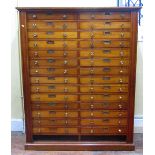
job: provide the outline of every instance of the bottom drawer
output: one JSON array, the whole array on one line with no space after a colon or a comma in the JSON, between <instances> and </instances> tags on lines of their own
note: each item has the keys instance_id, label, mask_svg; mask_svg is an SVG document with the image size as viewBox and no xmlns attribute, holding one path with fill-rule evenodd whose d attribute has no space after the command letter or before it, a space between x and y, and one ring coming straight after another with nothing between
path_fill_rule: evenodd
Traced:
<instances>
[{"instance_id":1,"label":"bottom drawer","mask_svg":"<svg viewBox=\"0 0 155 155\"><path fill-rule=\"evenodd\" d=\"M103 126L105 127L99 127L101 128L97 127L82 128L81 130L81 134L84 135L96 135L100 134L104 135L102 134L111 135L123 135L127 134L127 128L126 126L122 127L112 126L114 127L109 127Z\"/></svg>"},{"instance_id":2,"label":"bottom drawer","mask_svg":"<svg viewBox=\"0 0 155 155\"><path fill-rule=\"evenodd\" d=\"M78 132L78 128L68 128L54 127L44 127L40 128L36 127L37 128L33 128L33 134L36 135L60 135L73 134L77 134Z\"/></svg>"}]
</instances>

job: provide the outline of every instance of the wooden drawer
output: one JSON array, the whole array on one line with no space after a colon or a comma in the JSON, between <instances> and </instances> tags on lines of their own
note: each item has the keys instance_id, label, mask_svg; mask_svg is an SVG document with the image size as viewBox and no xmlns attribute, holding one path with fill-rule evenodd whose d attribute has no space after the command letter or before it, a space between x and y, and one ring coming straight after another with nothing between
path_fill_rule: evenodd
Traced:
<instances>
[{"instance_id":1,"label":"wooden drawer","mask_svg":"<svg viewBox=\"0 0 155 155\"><path fill-rule=\"evenodd\" d=\"M80 78L80 82L81 84L86 83L93 84L97 84L112 83L128 83L129 79L128 76L104 76L100 77L82 77Z\"/></svg>"},{"instance_id":2,"label":"wooden drawer","mask_svg":"<svg viewBox=\"0 0 155 155\"><path fill-rule=\"evenodd\" d=\"M130 55L130 49L124 48L126 49L118 48L105 48L103 49L93 49L89 50L89 49L84 50L80 50L80 57L129 57Z\"/></svg>"},{"instance_id":3,"label":"wooden drawer","mask_svg":"<svg viewBox=\"0 0 155 155\"><path fill-rule=\"evenodd\" d=\"M60 59L52 58L48 58L46 59L38 59L30 60L30 66L33 66L37 67L42 66L49 66L53 67L54 66L76 66L77 64L77 59Z\"/></svg>"},{"instance_id":4,"label":"wooden drawer","mask_svg":"<svg viewBox=\"0 0 155 155\"><path fill-rule=\"evenodd\" d=\"M35 110L63 110L67 109L65 110L69 109L67 110L73 109L77 110L78 108L78 103L74 102L65 102L65 104L62 100L61 102L32 102L32 109Z\"/></svg>"},{"instance_id":5,"label":"wooden drawer","mask_svg":"<svg viewBox=\"0 0 155 155\"><path fill-rule=\"evenodd\" d=\"M31 59L34 58L49 57L49 58L52 57L65 57L63 58L70 57L76 57L77 56L77 52L75 51L57 51L49 49L50 50L42 51L37 50L35 51L29 51L29 55Z\"/></svg>"},{"instance_id":6,"label":"wooden drawer","mask_svg":"<svg viewBox=\"0 0 155 155\"><path fill-rule=\"evenodd\" d=\"M37 75L35 76L40 75L48 75L46 76L53 75L76 75L77 73L77 69L73 68L67 68L69 69L61 68L31 68L30 70L30 74L33 75Z\"/></svg>"},{"instance_id":7,"label":"wooden drawer","mask_svg":"<svg viewBox=\"0 0 155 155\"><path fill-rule=\"evenodd\" d=\"M92 126L101 125L99 126L106 125L111 125L115 126L120 125L127 125L127 118L107 118L99 119L95 119L91 118L93 119L81 119L81 125L84 126L88 125L89 127L89 125Z\"/></svg>"},{"instance_id":8,"label":"wooden drawer","mask_svg":"<svg viewBox=\"0 0 155 155\"><path fill-rule=\"evenodd\" d=\"M104 30L100 31L94 31L80 32L80 38L89 38L90 40L90 38L94 39L92 38L96 39L100 39L104 38L102 39L118 38L129 38L131 37L131 33L129 32L114 31L108 30Z\"/></svg>"},{"instance_id":9,"label":"wooden drawer","mask_svg":"<svg viewBox=\"0 0 155 155\"><path fill-rule=\"evenodd\" d=\"M36 135L62 135L73 134L77 134L78 132L78 128L69 128L55 127L40 127L42 128L35 127L37 128L33 128L33 134Z\"/></svg>"},{"instance_id":10,"label":"wooden drawer","mask_svg":"<svg viewBox=\"0 0 155 155\"><path fill-rule=\"evenodd\" d=\"M115 94L103 93L105 94L97 95L92 94L88 95L80 95L80 101L85 102L89 102L104 101L114 101L118 102L127 101L128 99L128 94Z\"/></svg>"},{"instance_id":11,"label":"wooden drawer","mask_svg":"<svg viewBox=\"0 0 155 155\"><path fill-rule=\"evenodd\" d=\"M78 96L76 95L67 95L55 94L41 93L40 94L38 93L34 94L31 94L31 101L53 101L51 102L55 101L53 102L58 101L77 101Z\"/></svg>"},{"instance_id":12,"label":"wooden drawer","mask_svg":"<svg viewBox=\"0 0 155 155\"><path fill-rule=\"evenodd\" d=\"M87 30L85 29L89 30L88 29L92 30L97 29L127 29L131 28L131 24L130 22L118 21L110 21L106 20L104 21L88 21L90 22L86 21L80 22L80 29L84 29Z\"/></svg>"},{"instance_id":13,"label":"wooden drawer","mask_svg":"<svg viewBox=\"0 0 155 155\"><path fill-rule=\"evenodd\" d=\"M77 78L75 77L54 77L50 76L48 77L31 77L30 79L31 83L37 84L42 83L51 83L49 84L58 83L64 83L68 84L66 83L76 84L77 82Z\"/></svg>"},{"instance_id":14,"label":"wooden drawer","mask_svg":"<svg viewBox=\"0 0 155 155\"><path fill-rule=\"evenodd\" d=\"M80 65L83 66L128 66L129 64L129 59L127 58L101 58L103 59L99 58L94 58L96 59L80 59Z\"/></svg>"},{"instance_id":15,"label":"wooden drawer","mask_svg":"<svg viewBox=\"0 0 155 155\"><path fill-rule=\"evenodd\" d=\"M31 31L44 30L50 30L48 31L55 30L66 30L64 31L69 30L77 30L77 23L75 22L59 21L45 20L36 21L36 20L34 21L28 21L28 28L29 32L31 29Z\"/></svg>"},{"instance_id":16,"label":"wooden drawer","mask_svg":"<svg viewBox=\"0 0 155 155\"><path fill-rule=\"evenodd\" d=\"M84 117L99 118L99 117L104 118L119 117L119 118L123 117L127 117L127 111L125 110L100 110L94 111L96 110L92 111L81 111L81 117L83 117L84 119Z\"/></svg>"},{"instance_id":17,"label":"wooden drawer","mask_svg":"<svg viewBox=\"0 0 155 155\"><path fill-rule=\"evenodd\" d=\"M90 12L80 13L80 19L87 19L91 20L100 19L120 19L122 20L127 19L125 20L129 19L130 19L130 13L124 12L111 12L107 11L109 12Z\"/></svg>"},{"instance_id":18,"label":"wooden drawer","mask_svg":"<svg viewBox=\"0 0 155 155\"><path fill-rule=\"evenodd\" d=\"M97 85L99 86L95 85L84 86L80 86L80 91L83 93L94 93L109 92L121 92L125 93L123 92L128 92L128 87L127 83L126 85L122 84L124 85L120 84L122 85L118 84L113 85L115 84L110 84L108 85Z\"/></svg>"},{"instance_id":19,"label":"wooden drawer","mask_svg":"<svg viewBox=\"0 0 155 155\"><path fill-rule=\"evenodd\" d=\"M45 32L28 32L28 38L35 38L33 39L38 38L49 39L53 38L51 39L55 38L59 39L60 38L65 38L63 39L70 38L75 38L73 39L77 38L77 32L57 32L51 31L47 31Z\"/></svg>"},{"instance_id":20,"label":"wooden drawer","mask_svg":"<svg viewBox=\"0 0 155 155\"><path fill-rule=\"evenodd\" d=\"M88 103L84 103L84 102L80 104L80 108L83 109L91 110L96 109L104 109L105 111L105 109L109 110L110 109L117 109L115 110L119 109L117 110L126 109L127 109L127 103L125 102L115 102L112 101L108 102L97 102L93 103L93 102Z\"/></svg>"},{"instance_id":21,"label":"wooden drawer","mask_svg":"<svg viewBox=\"0 0 155 155\"><path fill-rule=\"evenodd\" d=\"M82 128L81 130L81 134L84 135L96 135L100 134L105 135L103 134L110 135L123 135L127 134L127 127L120 127L114 126L112 127L106 126L102 127L98 128L100 127L95 127L89 128L91 127L87 128Z\"/></svg>"},{"instance_id":22,"label":"wooden drawer","mask_svg":"<svg viewBox=\"0 0 155 155\"><path fill-rule=\"evenodd\" d=\"M49 12L39 12L29 13L27 14L27 18L33 20L41 19L46 20L46 19L49 20L72 20L77 19L77 14L73 13L69 13L63 12L65 13L58 12L54 13L53 11Z\"/></svg>"},{"instance_id":23,"label":"wooden drawer","mask_svg":"<svg viewBox=\"0 0 155 155\"><path fill-rule=\"evenodd\" d=\"M29 41L28 45L29 47L29 48L37 50L38 49L48 49L46 48L59 49L57 50L62 49L60 50L64 49L68 49L73 50L71 49L77 48L77 43L76 39L75 41L69 41L53 40L48 40L46 41Z\"/></svg>"},{"instance_id":24,"label":"wooden drawer","mask_svg":"<svg viewBox=\"0 0 155 155\"><path fill-rule=\"evenodd\" d=\"M121 48L126 47L130 47L130 41L117 40L113 40L112 39L108 40L100 40L86 41L84 40L80 41L80 47L83 48L98 48L113 47L123 47Z\"/></svg>"},{"instance_id":25,"label":"wooden drawer","mask_svg":"<svg viewBox=\"0 0 155 155\"><path fill-rule=\"evenodd\" d=\"M57 92L72 93L76 93L78 91L78 87L76 86L67 85L63 84L65 85L51 84L42 85L38 84L40 85L32 85L31 88L31 92L36 93L34 92L38 93L36 92L42 92L40 93L45 92L49 92L53 93Z\"/></svg>"},{"instance_id":26,"label":"wooden drawer","mask_svg":"<svg viewBox=\"0 0 155 155\"><path fill-rule=\"evenodd\" d=\"M55 118L61 118L68 117L66 118L70 117L70 118L74 117L78 117L78 112L76 111L63 111L49 110L42 110L38 111L40 110L34 110L36 111L32 111L32 117L35 118L42 118L46 117Z\"/></svg>"},{"instance_id":27,"label":"wooden drawer","mask_svg":"<svg viewBox=\"0 0 155 155\"><path fill-rule=\"evenodd\" d=\"M128 74L129 72L129 68L127 67L91 67L87 68L80 68L80 74L83 75L91 75L89 74L94 75L98 74L99 76L99 74L102 75L109 75L113 74L111 75L118 74L122 74L120 75L124 74Z\"/></svg>"},{"instance_id":28,"label":"wooden drawer","mask_svg":"<svg viewBox=\"0 0 155 155\"><path fill-rule=\"evenodd\" d=\"M73 120L69 119L56 119L49 118L45 119L33 119L33 127L40 127L55 126L68 126L75 125L73 126L78 125L78 120L76 119L71 119Z\"/></svg>"}]
</instances>

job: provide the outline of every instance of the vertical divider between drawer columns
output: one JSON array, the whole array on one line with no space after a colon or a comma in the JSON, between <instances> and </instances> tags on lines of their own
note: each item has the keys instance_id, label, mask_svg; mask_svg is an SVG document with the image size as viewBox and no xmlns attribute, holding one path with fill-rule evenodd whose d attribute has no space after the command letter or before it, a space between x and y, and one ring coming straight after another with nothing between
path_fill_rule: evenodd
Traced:
<instances>
[{"instance_id":1,"label":"vertical divider between drawer columns","mask_svg":"<svg viewBox=\"0 0 155 155\"><path fill-rule=\"evenodd\" d=\"M78 48L77 52L78 66L78 76L77 74L78 82L78 133L79 131L78 139L80 142L81 138L81 113L80 110L81 112L80 103L81 105L80 100L80 49L79 51L80 45L80 41L79 43L80 35L80 31L79 33L80 27L80 21L79 20L80 12L77 12L77 38Z\"/></svg>"}]
</instances>

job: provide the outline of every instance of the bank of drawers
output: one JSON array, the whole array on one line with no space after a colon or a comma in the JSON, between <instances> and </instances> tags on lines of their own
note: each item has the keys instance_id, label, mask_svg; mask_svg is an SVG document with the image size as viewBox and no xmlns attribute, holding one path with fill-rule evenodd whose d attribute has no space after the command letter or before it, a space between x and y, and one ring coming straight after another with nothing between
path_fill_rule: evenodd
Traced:
<instances>
[{"instance_id":1,"label":"bank of drawers","mask_svg":"<svg viewBox=\"0 0 155 155\"><path fill-rule=\"evenodd\" d=\"M28 31L29 64L30 68L29 70L31 85L31 96L33 131L34 135L110 135L126 135L128 126L128 101L129 99L128 91L130 63L130 43L131 34L130 29L131 25L130 20L130 13L122 12L93 12L71 13L66 13L58 12L54 13L49 11L49 12L28 13L27 19L28 23L27 27Z\"/></svg>"}]
</instances>

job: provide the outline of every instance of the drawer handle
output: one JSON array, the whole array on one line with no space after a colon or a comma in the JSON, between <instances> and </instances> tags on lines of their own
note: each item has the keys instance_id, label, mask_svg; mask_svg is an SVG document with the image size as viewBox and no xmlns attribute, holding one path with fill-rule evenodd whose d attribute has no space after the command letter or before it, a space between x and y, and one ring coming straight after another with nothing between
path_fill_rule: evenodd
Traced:
<instances>
[{"instance_id":1,"label":"drawer handle","mask_svg":"<svg viewBox=\"0 0 155 155\"><path fill-rule=\"evenodd\" d=\"M123 65L125 63L122 61L120 61L120 64Z\"/></svg>"},{"instance_id":2,"label":"drawer handle","mask_svg":"<svg viewBox=\"0 0 155 155\"><path fill-rule=\"evenodd\" d=\"M90 69L90 74L94 74L94 69Z\"/></svg>"},{"instance_id":3,"label":"drawer handle","mask_svg":"<svg viewBox=\"0 0 155 155\"><path fill-rule=\"evenodd\" d=\"M55 80L55 77L48 77L48 80Z\"/></svg>"},{"instance_id":4,"label":"drawer handle","mask_svg":"<svg viewBox=\"0 0 155 155\"><path fill-rule=\"evenodd\" d=\"M35 83L39 83L39 79L35 79Z\"/></svg>"},{"instance_id":5,"label":"drawer handle","mask_svg":"<svg viewBox=\"0 0 155 155\"><path fill-rule=\"evenodd\" d=\"M39 88L38 87L35 89L37 93L38 91L39 93Z\"/></svg>"},{"instance_id":6,"label":"drawer handle","mask_svg":"<svg viewBox=\"0 0 155 155\"><path fill-rule=\"evenodd\" d=\"M120 56L124 56L124 52L122 51L120 51Z\"/></svg>"},{"instance_id":7,"label":"drawer handle","mask_svg":"<svg viewBox=\"0 0 155 155\"><path fill-rule=\"evenodd\" d=\"M38 36L35 32L33 35L34 38L37 38Z\"/></svg>"},{"instance_id":8,"label":"drawer handle","mask_svg":"<svg viewBox=\"0 0 155 155\"><path fill-rule=\"evenodd\" d=\"M53 102L49 102L48 105L49 106L55 106L57 104Z\"/></svg>"},{"instance_id":9,"label":"drawer handle","mask_svg":"<svg viewBox=\"0 0 155 155\"><path fill-rule=\"evenodd\" d=\"M56 61L56 59L47 59L48 63L52 63Z\"/></svg>"},{"instance_id":10,"label":"drawer handle","mask_svg":"<svg viewBox=\"0 0 155 155\"><path fill-rule=\"evenodd\" d=\"M105 54L107 54L111 53L111 50L103 50L104 55Z\"/></svg>"},{"instance_id":11,"label":"drawer handle","mask_svg":"<svg viewBox=\"0 0 155 155\"><path fill-rule=\"evenodd\" d=\"M64 88L64 92L67 93L68 92L68 88Z\"/></svg>"},{"instance_id":12,"label":"drawer handle","mask_svg":"<svg viewBox=\"0 0 155 155\"><path fill-rule=\"evenodd\" d=\"M37 24L35 23L34 24L33 22L32 27L34 30L37 26Z\"/></svg>"},{"instance_id":13,"label":"drawer handle","mask_svg":"<svg viewBox=\"0 0 155 155\"><path fill-rule=\"evenodd\" d=\"M118 129L118 132L121 133L123 131L120 129Z\"/></svg>"},{"instance_id":14,"label":"drawer handle","mask_svg":"<svg viewBox=\"0 0 155 155\"><path fill-rule=\"evenodd\" d=\"M119 82L122 83L123 83L123 79L119 79Z\"/></svg>"},{"instance_id":15,"label":"drawer handle","mask_svg":"<svg viewBox=\"0 0 155 155\"><path fill-rule=\"evenodd\" d=\"M92 86L90 89L91 92L95 90L94 89Z\"/></svg>"},{"instance_id":16,"label":"drawer handle","mask_svg":"<svg viewBox=\"0 0 155 155\"><path fill-rule=\"evenodd\" d=\"M103 80L110 80L112 78L110 77L103 77Z\"/></svg>"},{"instance_id":17,"label":"drawer handle","mask_svg":"<svg viewBox=\"0 0 155 155\"><path fill-rule=\"evenodd\" d=\"M67 19L67 15L65 13L62 17L63 19Z\"/></svg>"},{"instance_id":18,"label":"drawer handle","mask_svg":"<svg viewBox=\"0 0 155 155\"><path fill-rule=\"evenodd\" d=\"M54 23L52 22L47 22L47 25L50 26L54 25Z\"/></svg>"},{"instance_id":19,"label":"drawer handle","mask_svg":"<svg viewBox=\"0 0 155 155\"><path fill-rule=\"evenodd\" d=\"M68 54L69 53L65 52L63 53L64 57L68 55Z\"/></svg>"},{"instance_id":20,"label":"drawer handle","mask_svg":"<svg viewBox=\"0 0 155 155\"><path fill-rule=\"evenodd\" d=\"M91 128L90 133L94 133L94 130L92 129Z\"/></svg>"},{"instance_id":21,"label":"drawer handle","mask_svg":"<svg viewBox=\"0 0 155 155\"><path fill-rule=\"evenodd\" d=\"M38 61L34 61L34 65L39 65L39 62Z\"/></svg>"},{"instance_id":22,"label":"drawer handle","mask_svg":"<svg viewBox=\"0 0 155 155\"><path fill-rule=\"evenodd\" d=\"M111 120L107 119L104 119L101 121L105 122L109 122Z\"/></svg>"},{"instance_id":23,"label":"drawer handle","mask_svg":"<svg viewBox=\"0 0 155 155\"><path fill-rule=\"evenodd\" d=\"M55 68L47 68L48 73L49 72L51 72L55 71Z\"/></svg>"},{"instance_id":24,"label":"drawer handle","mask_svg":"<svg viewBox=\"0 0 155 155\"><path fill-rule=\"evenodd\" d=\"M118 105L119 109L122 109L122 105L120 104Z\"/></svg>"},{"instance_id":25,"label":"drawer handle","mask_svg":"<svg viewBox=\"0 0 155 155\"><path fill-rule=\"evenodd\" d=\"M106 35L111 35L111 32L109 31L104 31L103 34Z\"/></svg>"},{"instance_id":26,"label":"drawer handle","mask_svg":"<svg viewBox=\"0 0 155 155\"><path fill-rule=\"evenodd\" d=\"M50 44L54 44L54 41L50 40L49 40L45 43Z\"/></svg>"},{"instance_id":27,"label":"drawer handle","mask_svg":"<svg viewBox=\"0 0 155 155\"><path fill-rule=\"evenodd\" d=\"M35 41L34 46L35 47L39 46L38 45Z\"/></svg>"},{"instance_id":28,"label":"drawer handle","mask_svg":"<svg viewBox=\"0 0 155 155\"><path fill-rule=\"evenodd\" d=\"M55 89L55 85L51 85L47 87L49 88L47 89Z\"/></svg>"},{"instance_id":29,"label":"drawer handle","mask_svg":"<svg viewBox=\"0 0 155 155\"><path fill-rule=\"evenodd\" d=\"M65 33L63 35L64 38L67 38L68 35Z\"/></svg>"},{"instance_id":30,"label":"drawer handle","mask_svg":"<svg viewBox=\"0 0 155 155\"><path fill-rule=\"evenodd\" d=\"M34 57L38 57L38 55L39 57L38 52L34 52Z\"/></svg>"},{"instance_id":31,"label":"drawer handle","mask_svg":"<svg viewBox=\"0 0 155 155\"><path fill-rule=\"evenodd\" d=\"M105 114L109 114L109 111L104 111L101 113Z\"/></svg>"},{"instance_id":32,"label":"drawer handle","mask_svg":"<svg viewBox=\"0 0 155 155\"><path fill-rule=\"evenodd\" d=\"M48 35L51 35L55 33L53 31L49 31L45 33Z\"/></svg>"},{"instance_id":33,"label":"drawer handle","mask_svg":"<svg viewBox=\"0 0 155 155\"><path fill-rule=\"evenodd\" d=\"M68 83L68 79L64 79L64 83Z\"/></svg>"},{"instance_id":34,"label":"drawer handle","mask_svg":"<svg viewBox=\"0 0 155 155\"><path fill-rule=\"evenodd\" d=\"M102 42L106 45L110 45L111 43L111 41L109 40L107 40Z\"/></svg>"},{"instance_id":35,"label":"drawer handle","mask_svg":"<svg viewBox=\"0 0 155 155\"><path fill-rule=\"evenodd\" d=\"M103 61L107 63L111 62L111 59L107 58L104 58Z\"/></svg>"},{"instance_id":36,"label":"drawer handle","mask_svg":"<svg viewBox=\"0 0 155 155\"><path fill-rule=\"evenodd\" d=\"M68 61L66 60L64 60L64 65L67 65L68 63Z\"/></svg>"},{"instance_id":37,"label":"drawer handle","mask_svg":"<svg viewBox=\"0 0 155 155\"><path fill-rule=\"evenodd\" d=\"M49 54L52 54L56 52L53 50L47 50L48 55Z\"/></svg>"},{"instance_id":38,"label":"drawer handle","mask_svg":"<svg viewBox=\"0 0 155 155\"><path fill-rule=\"evenodd\" d=\"M110 26L111 24L111 22L107 21L108 22L104 22L104 24Z\"/></svg>"},{"instance_id":39,"label":"drawer handle","mask_svg":"<svg viewBox=\"0 0 155 155\"><path fill-rule=\"evenodd\" d=\"M94 52L90 52L90 56L94 56Z\"/></svg>"},{"instance_id":40,"label":"drawer handle","mask_svg":"<svg viewBox=\"0 0 155 155\"><path fill-rule=\"evenodd\" d=\"M56 98L56 95L54 94L48 94L48 97L51 98Z\"/></svg>"},{"instance_id":41,"label":"drawer handle","mask_svg":"<svg viewBox=\"0 0 155 155\"><path fill-rule=\"evenodd\" d=\"M105 72L110 72L111 70L112 69L108 67L104 67L103 70Z\"/></svg>"},{"instance_id":42,"label":"drawer handle","mask_svg":"<svg viewBox=\"0 0 155 155\"><path fill-rule=\"evenodd\" d=\"M34 14L33 13L32 18L36 19L34 18L37 18L37 16L38 15Z\"/></svg>"},{"instance_id":43,"label":"drawer handle","mask_svg":"<svg viewBox=\"0 0 155 155\"><path fill-rule=\"evenodd\" d=\"M111 89L111 86L103 86L104 91L105 90L107 90Z\"/></svg>"},{"instance_id":44,"label":"drawer handle","mask_svg":"<svg viewBox=\"0 0 155 155\"><path fill-rule=\"evenodd\" d=\"M66 29L68 25L65 23L63 25L63 29Z\"/></svg>"},{"instance_id":45,"label":"drawer handle","mask_svg":"<svg viewBox=\"0 0 155 155\"><path fill-rule=\"evenodd\" d=\"M91 33L90 36L92 38L94 38L94 33Z\"/></svg>"},{"instance_id":46,"label":"drawer handle","mask_svg":"<svg viewBox=\"0 0 155 155\"><path fill-rule=\"evenodd\" d=\"M56 114L56 111L54 111L50 110L49 113L50 114Z\"/></svg>"},{"instance_id":47,"label":"drawer handle","mask_svg":"<svg viewBox=\"0 0 155 155\"><path fill-rule=\"evenodd\" d=\"M106 12L103 14L107 16L112 15L112 12Z\"/></svg>"},{"instance_id":48,"label":"drawer handle","mask_svg":"<svg viewBox=\"0 0 155 155\"><path fill-rule=\"evenodd\" d=\"M68 72L65 68L64 73L65 74L69 73Z\"/></svg>"}]
</instances>

